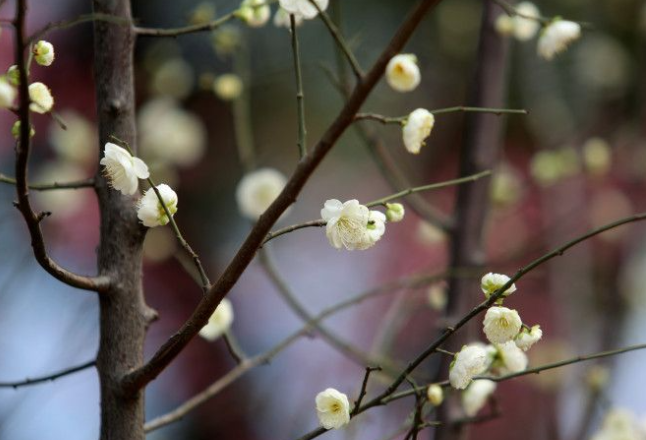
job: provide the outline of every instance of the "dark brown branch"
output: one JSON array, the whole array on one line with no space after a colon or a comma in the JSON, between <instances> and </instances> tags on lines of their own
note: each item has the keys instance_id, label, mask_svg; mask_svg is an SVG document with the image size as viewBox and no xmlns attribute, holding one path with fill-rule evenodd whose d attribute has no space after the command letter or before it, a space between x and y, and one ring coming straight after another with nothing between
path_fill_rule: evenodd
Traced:
<instances>
[{"instance_id":1,"label":"dark brown branch","mask_svg":"<svg viewBox=\"0 0 646 440\"><path fill-rule=\"evenodd\" d=\"M35 378L28 378L22 381L10 382L0 382L0 388L12 388L16 389L20 387L35 385L40 383L53 381L60 378L76 373L95 366L96 361L92 360L83 364L55 372L48 375Z\"/></svg>"},{"instance_id":2,"label":"dark brown branch","mask_svg":"<svg viewBox=\"0 0 646 440\"><path fill-rule=\"evenodd\" d=\"M17 196L16 206L24 218L31 237L31 243L36 260L47 272L57 279L68 285L81 289L104 293L109 289L110 279L105 276L92 277L82 276L71 272L61 267L48 256L40 225L39 215L33 211L29 200L28 169L31 137L30 132L31 128L29 108L30 102L28 88L29 84L25 59L25 51L29 46L25 38L25 21L27 8L26 0L19 0L17 4L15 24L16 31L15 52L15 61L18 68L20 82L19 87L19 106L18 110L20 122L19 140L16 146L15 181Z\"/></svg>"},{"instance_id":3,"label":"dark brown branch","mask_svg":"<svg viewBox=\"0 0 646 440\"><path fill-rule=\"evenodd\" d=\"M367 75L356 86L349 100L315 146L300 162L280 195L260 218L232 260L191 316L178 331L167 342L163 344L146 365L133 371L124 378L123 384L128 393L140 389L157 377L199 331L207 322L210 316L220 302L231 289L254 257L270 229L284 211L293 203L316 168L352 122L353 118L378 82L381 78L390 59L402 49L427 12L441 0L422 0L410 13Z\"/></svg>"}]
</instances>

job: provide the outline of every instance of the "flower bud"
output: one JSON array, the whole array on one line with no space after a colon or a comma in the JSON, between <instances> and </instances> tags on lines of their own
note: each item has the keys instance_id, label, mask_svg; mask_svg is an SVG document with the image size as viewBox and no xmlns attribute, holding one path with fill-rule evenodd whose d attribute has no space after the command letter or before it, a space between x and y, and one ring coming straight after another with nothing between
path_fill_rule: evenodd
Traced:
<instances>
[{"instance_id":1,"label":"flower bud","mask_svg":"<svg viewBox=\"0 0 646 440\"><path fill-rule=\"evenodd\" d=\"M429 402L434 406L439 406L443 402L444 394L443 390L438 384L433 384L428 387L427 392L427 397Z\"/></svg>"},{"instance_id":2,"label":"flower bud","mask_svg":"<svg viewBox=\"0 0 646 440\"><path fill-rule=\"evenodd\" d=\"M13 125L11 131L12 134L15 139L19 139L20 137L20 133L21 121L17 120ZM30 137L32 137L35 135L35 131L33 127L34 126L31 126L30 133Z\"/></svg>"},{"instance_id":3,"label":"flower bud","mask_svg":"<svg viewBox=\"0 0 646 440\"><path fill-rule=\"evenodd\" d=\"M11 65L7 71L6 77L7 79L12 85L17 87L20 83L20 77L18 67L17 65Z\"/></svg>"},{"instance_id":4,"label":"flower bud","mask_svg":"<svg viewBox=\"0 0 646 440\"><path fill-rule=\"evenodd\" d=\"M213 83L213 91L219 98L225 101L231 101L240 97L243 91L243 83L239 76L234 74L224 74L217 77Z\"/></svg>"},{"instance_id":5,"label":"flower bud","mask_svg":"<svg viewBox=\"0 0 646 440\"><path fill-rule=\"evenodd\" d=\"M55 56L54 49L53 45L49 42L44 40L39 40L33 47L33 52L34 58L37 63L42 66L49 66L53 63Z\"/></svg>"},{"instance_id":6,"label":"flower bud","mask_svg":"<svg viewBox=\"0 0 646 440\"><path fill-rule=\"evenodd\" d=\"M405 209L403 205L399 203L387 203L386 205L387 209L386 214L387 220L394 223L403 220L405 213Z\"/></svg>"}]
</instances>

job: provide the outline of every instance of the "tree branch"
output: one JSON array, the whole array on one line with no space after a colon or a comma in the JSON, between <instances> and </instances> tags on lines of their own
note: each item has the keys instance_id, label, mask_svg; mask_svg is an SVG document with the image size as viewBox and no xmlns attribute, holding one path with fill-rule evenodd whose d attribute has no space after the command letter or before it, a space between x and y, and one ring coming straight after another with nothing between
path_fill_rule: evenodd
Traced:
<instances>
[{"instance_id":1,"label":"tree branch","mask_svg":"<svg viewBox=\"0 0 646 440\"><path fill-rule=\"evenodd\" d=\"M29 184L28 187L30 190L43 191L54 190L71 189L92 188L95 186L95 182L93 178L71 182L56 182L44 184ZM3 183L12 185L16 185L16 179L12 178L0 173L0 183Z\"/></svg>"},{"instance_id":2,"label":"tree branch","mask_svg":"<svg viewBox=\"0 0 646 440\"><path fill-rule=\"evenodd\" d=\"M382 76L390 59L400 51L408 40L427 12L441 0L422 0L410 13L362 82L357 84L350 98L334 121L311 151L299 163L280 195L260 218L223 273L178 332L162 345L147 364L134 370L123 379L123 384L126 390L132 391L140 389L159 375L165 368L183 349L207 322L210 316L220 302L235 284L254 256L270 229L280 216L294 201L316 168L352 122L353 118Z\"/></svg>"},{"instance_id":3,"label":"tree branch","mask_svg":"<svg viewBox=\"0 0 646 440\"><path fill-rule=\"evenodd\" d=\"M168 28L164 29L160 28L150 28L135 26L133 28L134 33L139 36L150 37L175 37L188 34L200 32L210 31L214 30L222 25L235 18L235 12L231 12L215 20L208 23L187 26L175 28Z\"/></svg>"},{"instance_id":4,"label":"tree branch","mask_svg":"<svg viewBox=\"0 0 646 440\"><path fill-rule=\"evenodd\" d=\"M98 13L94 13L92 14L84 14L72 19L56 21L57 22L51 22L33 34L27 41L30 46L32 44L50 32L56 30L61 30L70 28L80 24L91 22L100 21L127 26L131 24L131 21L126 19L108 14Z\"/></svg>"},{"instance_id":5,"label":"tree branch","mask_svg":"<svg viewBox=\"0 0 646 440\"><path fill-rule=\"evenodd\" d=\"M306 155L307 151L306 140L306 129L305 112L304 95L302 75L298 40L296 23L294 14L290 14L291 44L292 48L296 85L296 94L298 121L298 133L297 142L300 158Z\"/></svg>"},{"instance_id":6,"label":"tree branch","mask_svg":"<svg viewBox=\"0 0 646 440\"><path fill-rule=\"evenodd\" d=\"M96 362L97 361L93 360L80 365L69 368L44 376L33 378L28 378L22 381L10 382L0 382L0 388L12 388L16 389L20 387L34 385L45 382L49 382L84 370L95 366Z\"/></svg>"}]
</instances>

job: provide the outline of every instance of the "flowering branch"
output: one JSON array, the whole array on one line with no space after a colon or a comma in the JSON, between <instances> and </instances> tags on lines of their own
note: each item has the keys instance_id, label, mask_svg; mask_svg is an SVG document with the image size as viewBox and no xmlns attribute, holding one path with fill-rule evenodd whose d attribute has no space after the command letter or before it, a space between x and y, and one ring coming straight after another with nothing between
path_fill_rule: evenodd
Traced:
<instances>
[{"instance_id":1,"label":"flowering branch","mask_svg":"<svg viewBox=\"0 0 646 440\"><path fill-rule=\"evenodd\" d=\"M527 115L528 111L524 109L489 108L483 107L453 106L453 107L443 108L429 111L434 115L459 112L465 112L488 113L500 116L504 114L520 114ZM389 117L372 113L358 113L355 117L355 121L366 120L371 120L379 122L383 124L404 124L409 116Z\"/></svg>"},{"instance_id":2,"label":"flowering branch","mask_svg":"<svg viewBox=\"0 0 646 440\"><path fill-rule=\"evenodd\" d=\"M20 387L35 385L40 383L53 381L55 380L95 366L96 361L92 360L80 365L65 369L48 375L35 378L28 378L22 381L10 382L0 382L0 388L12 388L16 389Z\"/></svg>"},{"instance_id":3,"label":"flowering branch","mask_svg":"<svg viewBox=\"0 0 646 440\"><path fill-rule=\"evenodd\" d=\"M290 14L291 44L292 48L297 91L296 95L298 119L298 131L297 144L301 158L307 153L306 140L305 109L304 104L304 96L302 75L298 40L297 35L297 28L294 14Z\"/></svg>"},{"instance_id":4,"label":"flowering branch","mask_svg":"<svg viewBox=\"0 0 646 440\"><path fill-rule=\"evenodd\" d=\"M56 182L45 184L29 184L28 188L32 190L41 191L56 190L69 189L92 188L95 186L95 182L93 178L83 180L70 182ZM17 185L16 179L12 178L0 173L0 183L4 183L12 185Z\"/></svg>"},{"instance_id":5,"label":"flowering branch","mask_svg":"<svg viewBox=\"0 0 646 440\"><path fill-rule=\"evenodd\" d=\"M19 74L19 106L18 110L20 123L19 139L16 145L15 181L17 196L16 206L21 213L29 230L34 255L38 263L52 276L66 284L81 289L104 293L109 289L110 279L106 276L88 277L75 274L61 267L48 256L39 222L45 217L35 213L32 209L29 198L28 171L27 171L30 152L30 132L31 128L29 108L30 102L28 87L28 76L24 57L25 51L29 46L25 38L25 22L27 6L25 0L18 0L16 7L16 14L14 23L16 32L15 49L15 58Z\"/></svg>"},{"instance_id":6,"label":"flowering branch","mask_svg":"<svg viewBox=\"0 0 646 440\"><path fill-rule=\"evenodd\" d=\"M309 178L323 159L352 122L353 118L383 75L387 65L391 58L401 50L428 11L442 0L422 0L411 11L362 82L358 83L346 104L315 146L306 156L302 158L282 192L260 218L220 277L194 311L192 315L172 337L162 345L149 361L143 366L134 370L123 378L122 384L126 393L136 392L158 376L166 367L184 348L206 323L217 306L235 284L255 255L270 229L280 216L295 200Z\"/></svg>"},{"instance_id":7,"label":"flowering branch","mask_svg":"<svg viewBox=\"0 0 646 440\"><path fill-rule=\"evenodd\" d=\"M503 0L492 0L495 4L502 8L506 14L512 17L517 16L526 19L533 20L539 23L544 26L548 25L555 19L552 17L547 17L531 15L520 12L515 6ZM593 25L587 22L582 22L571 20L567 20L578 24L585 28L592 29Z\"/></svg>"}]
</instances>

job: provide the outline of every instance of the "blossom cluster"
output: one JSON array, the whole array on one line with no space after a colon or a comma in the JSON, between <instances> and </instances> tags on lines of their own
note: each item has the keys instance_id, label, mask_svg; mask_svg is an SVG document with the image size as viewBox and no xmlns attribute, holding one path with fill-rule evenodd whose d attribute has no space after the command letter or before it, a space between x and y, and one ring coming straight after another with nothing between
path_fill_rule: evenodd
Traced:
<instances>
[{"instance_id":1,"label":"blossom cluster","mask_svg":"<svg viewBox=\"0 0 646 440\"><path fill-rule=\"evenodd\" d=\"M328 8L329 0L314 0L313 2L309 0L279 0L279 7L274 15L273 22L276 27L290 27L290 15L294 16L296 26L302 24L304 20L310 20L314 18L319 14L319 10L324 11ZM243 0L235 14L235 16L249 26L255 28L264 26L271 19L271 13L270 2L266 0Z\"/></svg>"},{"instance_id":2,"label":"blossom cluster","mask_svg":"<svg viewBox=\"0 0 646 440\"><path fill-rule=\"evenodd\" d=\"M581 36L581 27L578 23L555 17L549 20L543 19L538 8L531 2L525 1L518 4L511 15L504 13L497 18L495 26L498 33L505 36L512 36L522 42L531 40L540 31L537 47L538 54L547 61L551 60L556 55L566 50L569 45Z\"/></svg>"}]
</instances>

